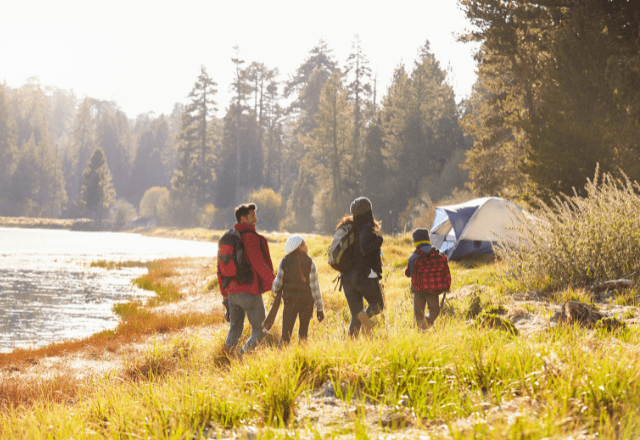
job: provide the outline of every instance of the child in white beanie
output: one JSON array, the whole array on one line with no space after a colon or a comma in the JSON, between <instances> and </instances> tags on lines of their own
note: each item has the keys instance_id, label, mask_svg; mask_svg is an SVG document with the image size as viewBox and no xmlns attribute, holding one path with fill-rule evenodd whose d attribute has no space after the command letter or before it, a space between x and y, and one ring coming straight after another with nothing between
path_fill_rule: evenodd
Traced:
<instances>
[{"instance_id":1,"label":"child in white beanie","mask_svg":"<svg viewBox=\"0 0 640 440\"><path fill-rule=\"evenodd\" d=\"M314 302L317 310L317 318L320 323L324 319L323 302L319 286L317 270L314 262L308 254L307 246L303 238L298 234L289 236L285 244L286 256L281 260L276 277L272 286L272 292L276 293L282 290L282 297L284 302L281 343L289 343L296 320L299 316L299 341L307 340L309 323L313 315Z\"/></svg>"}]
</instances>

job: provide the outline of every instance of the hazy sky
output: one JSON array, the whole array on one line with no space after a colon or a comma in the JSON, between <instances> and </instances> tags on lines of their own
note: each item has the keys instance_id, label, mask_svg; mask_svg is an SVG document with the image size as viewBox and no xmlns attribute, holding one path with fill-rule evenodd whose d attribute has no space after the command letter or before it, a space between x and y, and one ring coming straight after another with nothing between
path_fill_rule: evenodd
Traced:
<instances>
[{"instance_id":1,"label":"hazy sky","mask_svg":"<svg viewBox=\"0 0 640 440\"><path fill-rule=\"evenodd\" d=\"M402 62L409 67L414 61L419 48L428 38L433 52L443 67L451 66L454 74L451 81L458 101L469 94L476 77L471 45L455 42L454 36L470 26L459 9L456 0L399 0L384 2L333 0L306 2L298 0L242 1L183 0L179 1L113 0L105 2L60 0L54 1L21 0L4 3L0 20L0 81L14 88L25 84L29 77L38 77L41 84L73 90L78 98L86 96L115 101L129 117L148 112L170 113L175 102L185 102L203 64L218 87L217 102L220 116L229 103L229 88L233 74L234 45L240 46L240 58L246 61L245 66L254 61L262 62L269 68L278 68L284 81L293 74L321 38L327 42L340 66L344 65L355 35L359 35L365 53L378 77L378 96L385 94L395 67Z\"/></svg>"}]
</instances>

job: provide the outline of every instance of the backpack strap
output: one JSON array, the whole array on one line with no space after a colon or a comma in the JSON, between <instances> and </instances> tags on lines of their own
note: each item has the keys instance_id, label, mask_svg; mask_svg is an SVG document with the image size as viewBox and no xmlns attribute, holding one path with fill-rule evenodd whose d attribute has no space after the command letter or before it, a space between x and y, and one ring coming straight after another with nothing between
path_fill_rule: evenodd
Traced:
<instances>
[{"instance_id":1,"label":"backpack strap","mask_svg":"<svg viewBox=\"0 0 640 440\"><path fill-rule=\"evenodd\" d=\"M263 243L261 239L259 234L255 231L247 230L242 230L244 231L239 231L241 238L243 234L248 233L252 233L258 236L258 238L260 246L260 250L264 260L266 264L268 260L268 256L263 246ZM250 263L247 258L247 262L250 266ZM244 247L244 242L243 245Z\"/></svg>"}]
</instances>

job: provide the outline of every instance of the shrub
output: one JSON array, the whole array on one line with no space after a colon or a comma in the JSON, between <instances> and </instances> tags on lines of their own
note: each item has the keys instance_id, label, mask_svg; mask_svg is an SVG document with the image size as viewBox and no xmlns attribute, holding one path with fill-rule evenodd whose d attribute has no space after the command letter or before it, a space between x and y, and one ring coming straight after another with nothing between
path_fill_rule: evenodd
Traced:
<instances>
[{"instance_id":1,"label":"shrub","mask_svg":"<svg viewBox=\"0 0 640 440\"><path fill-rule=\"evenodd\" d=\"M152 187L145 192L140 202L139 211L140 216L149 216L154 217L158 220L158 224L168 224L169 194L169 189L162 187Z\"/></svg>"},{"instance_id":2,"label":"shrub","mask_svg":"<svg viewBox=\"0 0 640 440\"><path fill-rule=\"evenodd\" d=\"M587 197L561 195L552 200L551 206L537 199L539 209L534 213L536 218L523 223L513 233L519 242L518 246L498 246L497 253L506 264L506 275L530 290L540 289L549 291L574 286L588 286L600 281L622 278L636 278L640 270L640 255L637 251L640 246L640 218L637 213L640 202L640 186L623 175L622 180L605 173L600 179L596 168L595 178L585 185Z\"/></svg>"},{"instance_id":3,"label":"shrub","mask_svg":"<svg viewBox=\"0 0 640 440\"><path fill-rule=\"evenodd\" d=\"M137 217L137 213L135 207L128 202L123 199L117 199L113 204L110 209L109 216L111 221L119 227L123 226L126 222Z\"/></svg>"},{"instance_id":4,"label":"shrub","mask_svg":"<svg viewBox=\"0 0 640 440\"><path fill-rule=\"evenodd\" d=\"M520 333L515 326L507 319L500 317L499 315L485 312L478 314L477 321L479 325L485 328L490 328L507 331L513 335L516 336Z\"/></svg>"},{"instance_id":5,"label":"shrub","mask_svg":"<svg viewBox=\"0 0 640 440\"><path fill-rule=\"evenodd\" d=\"M246 201L254 203L257 205L257 216L258 214L260 228L269 231L276 231L282 218L282 214L281 210L282 206L282 196L269 188L262 188L254 191L247 195Z\"/></svg>"}]
</instances>

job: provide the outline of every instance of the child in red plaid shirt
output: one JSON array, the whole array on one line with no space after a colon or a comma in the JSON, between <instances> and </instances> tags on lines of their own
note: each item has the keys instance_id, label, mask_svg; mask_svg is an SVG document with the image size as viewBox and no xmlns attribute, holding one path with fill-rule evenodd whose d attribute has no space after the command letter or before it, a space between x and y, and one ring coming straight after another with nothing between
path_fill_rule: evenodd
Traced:
<instances>
[{"instance_id":1,"label":"child in red plaid shirt","mask_svg":"<svg viewBox=\"0 0 640 440\"><path fill-rule=\"evenodd\" d=\"M447 292L450 288L451 278L447 258L436 249L431 246L428 229L416 229L413 233L413 241L416 249L409 258L407 267L404 274L411 279L411 291L413 295L414 313L418 328L425 330L432 326L440 312L439 294ZM425 306L428 307L429 313L425 319Z\"/></svg>"}]
</instances>

